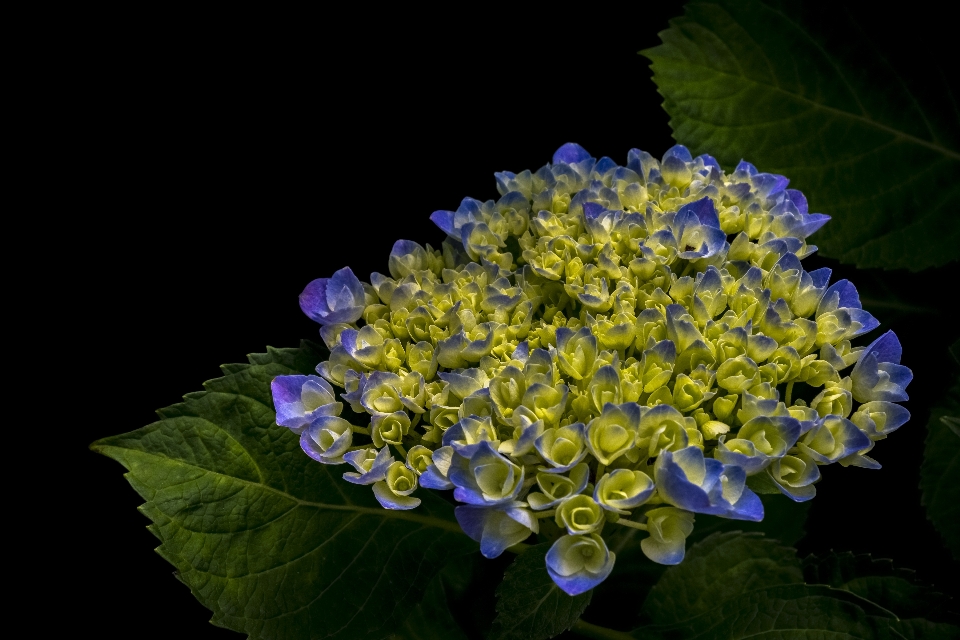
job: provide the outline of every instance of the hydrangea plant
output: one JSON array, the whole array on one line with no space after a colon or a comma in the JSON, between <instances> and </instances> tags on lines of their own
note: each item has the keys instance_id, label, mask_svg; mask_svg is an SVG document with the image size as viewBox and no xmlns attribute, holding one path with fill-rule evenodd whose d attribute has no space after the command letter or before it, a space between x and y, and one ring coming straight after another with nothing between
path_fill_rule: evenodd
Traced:
<instances>
[{"instance_id":1,"label":"hydrangea plant","mask_svg":"<svg viewBox=\"0 0 960 640\"><path fill-rule=\"evenodd\" d=\"M830 269L805 270L800 261L817 250L808 240L830 217L808 211L807 199L783 176L760 172L746 161L727 174L710 155L693 156L679 144L658 160L644 151L630 150L625 167L568 142L538 172L496 173L499 201L464 200L456 211L435 211L430 218L447 236L439 249L399 239L388 258L388 275L374 273L362 283L349 267L309 283L299 298L302 311L318 324L331 356L311 375L280 375L271 382L278 424L298 434L304 454L324 465L348 465L343 481L368 486L385 510L417 509L417 490L451 491L461 529L492 559L551 525L545 571L570 596L590 590L609 576L616 560L603 535L621 525L646 532L639 545L651 562L680 564L698 513L758 522L765 514L757 492L778 492L797 502L813 499L823 464L880 468L869 452L910 417L901 405L913 373L900 364L901 344L890 330L863 347L851 342L878 327L878 321L862 307L855 286L845 279L830 284ZM365 420L360 425L341 417L345 403Z\"/></svg>"}]
</instances>

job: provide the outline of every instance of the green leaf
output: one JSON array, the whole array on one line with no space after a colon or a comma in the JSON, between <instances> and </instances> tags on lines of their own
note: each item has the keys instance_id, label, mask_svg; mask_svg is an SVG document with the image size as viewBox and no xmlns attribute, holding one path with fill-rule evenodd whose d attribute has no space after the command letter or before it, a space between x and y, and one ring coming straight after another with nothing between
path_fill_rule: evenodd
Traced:
<instances>
[{"instance_id":1,"label":"green leaf","mask_svg":"<svg viewBox=\"0 0 960 640\"><path fill-rule=\"evenodd\" d=\"M818 640L825 638L888 639L897 638L956 638L957 629L954 625L933 623L925 620L899 620L888 611L849 592L818 585L790 584L751 591L697 616L673 625L641 627L630 634L605 635L610 639L631 637L646 640L661 638L692 640L696 639L789 638L793 640Z\"/></svg>"},{"instance_id":2,"label":"green leaf","mask_svg":"<svg viewBox=\"0 0 960 640\"><path fill-rule=\"evenodd\" d=\"M947 547L956 559L960 560L960 378L956 378L953 385L939 406L933 408L927 427L928 433L925 444L924 459L921 469L922 504L926 507L928 516L943 537Z\"/></svg>"},{"instance_id":3,"label":"green leaf","mask_svg":"<svg viewBox=\"0 0 960 640\"><path fill-rule=\"evenodd\" d=\"M450 612L446 591L441 575L438 573L430 582L422 599L413 609L405 621L399 632L391 636L391 640L467 640L466 636L457 624Z\"/></svg>"},{"instance_id":4,"label":"green leaf","mask_svg":"<svg viewBox=\"0 0 960 640\"><path fill-rule=\"evenodd\" d=\"M497 590L497 615L490 637L495 640L540 640L551 638L568 629L577 621L591 600L593 590L571 597L557 587L546 571L545 557L551 545L544 543L532 547L521 553L507 569L503 581Z\"/></svg>"},{"instance_id":5,"label":"green leaf","mask_svg":"<svg viewBox=\"0 0 960 640\"><path fill-rule=\"evenodd\" d=\"M213 611L212 623L260 638L381 638L398 628L420 598L432 577L450 558L476 547L458 528L450 505L431 492L420 492L423 504L414 511L386 511L376 502L369 487L358 487L342 480L343 468L318 464L302 454L296 434L276 425L269 383L278 374L310 373L322 355L305 344L299 349L272 349L250 358L252 364L224 366L225 376L205 383L205 391L186 395L184 402L158 411L161 420L141 429L95 442L91 448L120 462L127 469L126 478L146 502L139 509L153 521L149 528L162 542L157 552L173 564L198 600Z\"/></svg>"},{"instance_id":6,"label":"green leaf","mask_svg":"<svg viewBox=\"0 0 960 640\"><path fill-rule=\"evenodd\" d=\"M933 86L919 85L890 65L903 41L873 37L857 23L856 12L836 10L824 21L821 9L798 3L721 0L689 3L683 16L670 21L670 28L660 33L662 45L640 52L649 58L676 139L696 153L709 153L730 168L744 157L763 171L785 174L808 198L811 209L834 217L814 238L824 255L866 267L922 269L960 257L960 180L960 157L953 90L946 80ZM947 65L931 56L924 64Z\"/></svg>"},{"instance_id":7,"label":"green leaf","mask_svg":"<svg viewBox=\"0 0 960 640\"><path fill-rule=\"evenodd\" d=\"M918 583L913 571L894 567L893 562L887 559L874 559L868 554L839 553L831 552L822 556L809 556L803 560L804 581L810 584L822 584L852 592L894 613L901 618L928 618L937 619L946 609L949 599L931 587Z\"/></svg>"},{"instance_id":8,"label":"green leaf","mask_svg":"<svg viewBox=\"0 0 960 640\"><path fill-rule=\"evenodd\" d=\"M642 553L640 542L647 534L628 527L616 527L610 534L605 533L609 546L618 555L613 571L609 577L595 589L596 595L586 615L590 620L601 621L606 625L621 628L631 628L642 622L649 622L649 617L645 615L638 620L638 610L622 606L622 602L644 602L652 588L669 568L652 561ZM805 520L811 503L796 503L779 493L775 496L765 495L760 496L764 504L765 516L761 522L747 522L700 514L696 515L694 531L687 540L687 549L691 550L696 543L718 532L744 531L759 533L788 545L794 544L803 537Z\"/></svg>"},{"instance_id":9,"label":"green leaf","mask_svg":"<svg viewBox=\"0 0 960 640\"><path fill-rule=\"evenodd\" d=\"M682 563L668 569L652 589L643 606L643 611L655 624L674 624L713 610L728 600L739 598L742 594L767 587L803 582L803 574L794 549L783 546L757 533L745 534L737 532L712 535L689 549Z\"/></svg>"}]
</instances>

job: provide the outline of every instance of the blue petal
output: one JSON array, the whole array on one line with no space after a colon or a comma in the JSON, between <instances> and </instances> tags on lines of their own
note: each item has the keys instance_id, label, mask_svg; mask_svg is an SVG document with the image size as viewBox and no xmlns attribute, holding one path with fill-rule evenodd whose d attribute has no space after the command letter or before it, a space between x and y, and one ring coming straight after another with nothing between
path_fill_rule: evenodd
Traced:
<instances>
[{"instance_id":1,"label":"blue petal","mask_svg":"<svg viewBox=\"0 0 960 640\"><path fill-rule=\"evenodd\" d=\"M786 271L795 269L798 270L802 270L802 266L800 261L794 253L786 253L780 258L776 264L779 265L782 271Z\"/></svg>"},{"instance_id":2,"label":"blue petal","mask_svg":"<svg viewBox=\"0 0 960 640\"><path fill-rule=\"evenodd\" d=\"M752 177L753 176L757 175L758 172L755 166L745 160L741 160L735 169L735 173L742 173Z\"/></svg>"},{"instance_id":3,"label":"blue petal","mask_svg":"<svg viewBox=\"0 0 960 640\"><path fill-rule=\"evenodd\" d=\"M685 205L679 209L678 215L688 211L696 215L701 224L719 229L720 225L719 217L713 200L709 197L705 197L701 199Z\"/></svg>"},{"instance_id":4,"label":"blue petal","mask_svg":"<svg viewBox=\"0 0 960 640\"><path fill-rule=\"evenodd\" d=\"M690 511L702 513L711 510L710 501L705 491L700 487L690 482L681 468L673 459L674 453L669 451L662 451L657 459L655 469L655 481L661 495L672 505ZM713 461L718 464L723 465L718 461Z\"/></svg>"},{"instance_id":5,"label":"blue petal","mask_svg":"<svg viewBox=\"0 0 960 640\"><path fill-rule=\"evenodd\" d=\"M566 143L559 148L554 154L552 160L553 165L563 163L570 164L574 164L591 158L590 154L581 146L575 143Z\"/></svg>"},{"instance_id":6,"label":"blue petal","mask_svg":"<svg viewBox=\"0 0 960 640\"><path fill-rule=\"evenodd\" d=\"M800 238L806 238L814 233L831 220L831 216L817 213L804 216L802 222L791 231Z\"/></svg>"},{"instance_id":7,"label":"blue petal","mask_svg":"<svg viewBox=\"0 0 960 640\"><path fill-rule=\"evenodd\" d=\"M663 157L664 163L669 158L675 158L685 163L688 162L692 162L693 158L689 150L683 145L677 144L666 151Z\"/></svg>"},{"instance_id":8,"label":"blue petal","mask_svg":"<svg viewBox=\"0 0 960 640\"><path fill-rule=\"evenodd\" d=\"M643 167L654 167L658 165L658 161L648 152L633 148L628 153L628 158L627 167L639 175L643 180L652 180Z\"/></svg>"},{"instance_id":9,"label":"blue petal","mask_svg":"<svg viewBox=\"0 0 960 640\"><path fill-rule=\"evenodd\" d=\"M893 331L889 330L875 340L865 349L864 353L873 353L878 362L887 362L899 364L902 356L902 347L897 337Z\"/></svg>"},{"instance_id":10,"label":"blue petal","mask_svg":"<svg viewBox=\"0 0 960 640\"><path fill-rule=\"evenodd\" d=\"M852 283L845 279L835 282L828 288L823 296L826 301L831 295L835 293L839 295L838 308L843 308L860 309L862 308L856 288Z\"/></svg>"},{"instance_id":11,"label":"blue petal","mask_svg":"<svg viewBox=\"0 0 960 640\"><path fill-rule=\"evenodd\" d=\"M716 159L710 155L706 154L702 154L697 157L702 160L705 167L711 167L715 168L719 171L723 171L720 165Z\"/></svg>"},{"instance_id":12,"label":"blue petal","mask_svg":"<svg viewBox=\"0 0 960 640\"><path fill-rule=\"evenodd\" d=\"M463 531L472 539L478 542L481 540L487 513L490 509L481 507L469 506L459 506L455 508L455 516Z\"/></svg>"},{"instance_id":13,"label":"blue petal","mask_svg":"<svg viewBox=\"0 0 960 640\"><path fill-rule=\"evenodd\" d=\"M583 210L584 216L587 221L591 221L600 217L606 210L601 204L594 202L588 202L583 204Z\"/></svg>"},{"instance_id":14,"label":"blue petal","mask_svg":"<svg viewBox=\"0 0 960 640\"><path fill-rule=\"evenodd\" d=\"M829 282L832 271L830 268L821 268L808 273L812 280L815 287L820 288L826 286Z\"/></svg>"},{"instance_id":15,"label":"blue petal","mask_svg":"<svg viewBox=\"0 0 960 640\"><path fill-rule=\"evenodd\" d=\"M605 580L612 571L616 557L614 553L606 549L607 559L600 571L594 574L584 570L565 577L554 569L562 564L559 548L562 538L555 542L546 555L546 568L552 580L567 594L573 596L583 593L593 588Z\"/></svg>"},{"instance_id":16,"label":"blue petal","mask_svg":"<svg viewBox=\"0 0 960 640\"><path fill-rule=\"evenodd\" d=\"M451 237L457 237L454 227L454 212L446 210L437 210L430 215L430 220Z\"/></svg>"},{"instance_id":17,"label":"blue petal","mask_svg":"<svg viewBox=\"0 0 960 640\"><path fill-rule=\"evenodd\" d=\"M396 510L407 510L415 508L420 505L421 499L410 496L401 496L393 493L385 482L381 481L374 484L373 488L373 492L377 500L385 509Z\"/></svg>"},{"instance_id":18,"label":"blue petal","mask_svg":"<svg viewBox=\"0 0 960 640\"><path fill-rule=\"evenodd\" d=\"M903 389L912 381L913 377L912 370L905 366L891 363L881 363L879 369L887 373L891 382ZM907 400L906 393L901 393L902 399L897 401Z\"/></svg>"},{"instance_id":19,"label":"blue petal","mask_svg":"<svg viewBox=\"0 0 960 640\"><path fill-rule=\"evenodd\" d=\"M744 520L758 522L762 520L764 516L764 510L763 505L758 496L749 487L744 487L743 492L738 500L724 516L731 519Z\"/></svg>"},{"instance_id":20,"label":"blue petal","mask_svg":"<svg viewBox=\"0 0 960 640\"><path fill-rule=\"evenodd\" d=\"M807 214L809 209L807 199L801 191L793 189L786 189L785 193L787 197L797 208L802 214Z\"/></svg>"},{"instance_id":21,"label":"blue petal","mask_svg":"<svg viewBox=\"0 0 960 640\"><path fill-rule=\"evenodd\" d=\"M853 337L862 335L871 331L880 325L879 321L868 312L862 309L848 309L849 313L852 320L859 323L863 326L848 337Z\"/></svg>"},{"instance_id":22,"label":"blue petal","mask_svg":"<svg viewBox=\"0 0 960 640\"><path fill-rule=\"evenodd\" d=\"M616 169L618 165L610 158L604 155L597 163L594 168L594 171L598 174L602 176L612 169Z\"/></svg>"},{"instance_id":23,"label":"blue petal","mask_svg":"<svg viewBox=\"0 0 960 640\"><path fill-rule=\"evenodd\" d=\"M781 175L766 173L758 173L753 176L753 184L760 196L766 198L771 198L782 192L789 183L789 179Z\"/></svg>"},{"instance_id":24,"label":"blue petal","mask_svg":"<svg viewBox=\"0 0 960 640\"><path fill-rule=\"evenodd\" d=\"M816 493L816 487L812 484L799 487L788 487L775 482L774 482L783 494L796 502L805 502L815 497Z\"/></svg>"},{"instance_id":25,"label":"blue petal","mask_svg":"<svg viewBox=\"0 0 960 640\"><path fill-rule=\"evenodd\" d=\"M448 490L454 488L454 484L442 475L435 465L431 465L420 475L419 484L423 487L430 489L441 490Z\"/></svg>"}]
</instances>

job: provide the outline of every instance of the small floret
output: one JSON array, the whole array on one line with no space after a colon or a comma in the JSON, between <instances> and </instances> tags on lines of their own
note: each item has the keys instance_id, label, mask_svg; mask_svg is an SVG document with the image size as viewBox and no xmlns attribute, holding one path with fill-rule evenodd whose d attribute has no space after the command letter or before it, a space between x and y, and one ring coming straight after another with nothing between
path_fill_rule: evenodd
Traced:
<instances>
[{"instance_id":1,"label":"small floret","mask_svg":"<svg viewBox=\"0 0 960 640\"><path fill-rule=\"evenodd\" d=\"M685 540L693 532L694 514L684 510L671 507L661 507L649 511L645 514L647 519L646 525L649 536L641 541L641 548L644 554L651 560L660 564L671 565L680 564L685 554Z\"/></svg>"},{"instance_id":2,"label":"small floret","mask_svg":"<svg viewBox=\"0 0 960 640\"><path fill-rule=\"evenodd\" d=\"M304 313L313 320L323 325L334 323L354 323L360 318L366 305L363 286L348 266L336 272L329 278L319 278L309 283L300 296L300 306Z\"/></svg>"},{"instance_id":3,"label":"small floret","mask_svg":"<svg viewBox=\"0 0 960 640\"><path fill-rule=\"evenodd\" d=\"M313 375L280 375L271 380L271 391L277 416L276 420L278 424L298 432L321 416L339 416L344 405L336 400L334 390L327 381Z\"/></svg>"},{"instance_id":4,"label":"small floret","mask_svg":"<svg viewBox=\"0 0 960 640\"><path fill-rule=\"evenodd\" d=\"M745 486L746 472L740 466L723 464L720 460L705 458L701 449L693 445L675 452L664 451L658 456L655 466L655 481L661 495L668 503L685 510L743 520L761 521L763 517L763 506L756 494Z\"/></svg>"},{"instance_id":5,"label":"small floret","mask_svg":"<svg viewBox=\"0 0 960 640\"><path fill-rule=\"evenodd\" d=\"M548 552L546 558L547 571L555 583L568 595L575 596L590 590L605 580L612 570L616 559L615 554L609 550L603 539L597 533L574 536L563 536L557 540Z\"/></svg>"}]
</instances>

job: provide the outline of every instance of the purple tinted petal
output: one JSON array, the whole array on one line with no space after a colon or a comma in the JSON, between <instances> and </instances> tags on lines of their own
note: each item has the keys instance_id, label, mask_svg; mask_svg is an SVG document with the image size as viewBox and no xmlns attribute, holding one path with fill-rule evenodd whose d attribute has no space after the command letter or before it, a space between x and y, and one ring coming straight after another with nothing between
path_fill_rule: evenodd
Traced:
<instances>
[{"instance_id":1,"label":"purple tinted petal","mask_svg":"<svg viewBox=\"0 0 960 640\"><path fill-rule=\"evenodd\" d=\"M552 162L554 164L564 163L569 164L574 164L591 158L590 154L579 144L568 142L560 147L553 155Z\"/></svg>"},{"instance_id":2,"label":"purple tinted petal","mask_svg":"<svg viewBox=\"0 0 960 640\"><path fill-rule=\"evenodd\" d=\"M299 303L302 310L310 319L320 323L325 323L330 311L326 301L326 292L329 281L329 278L320 278L312 281L307 285L299 297Z\"/></svg>"},{"instance_id":3,"label":"purple tinted petal","mask_svg":"<svg viewBox=\"0 0 960 640\"><path fill-rule=\"evenodd\" d=\"M300 375L278 375L271 383L271 390L275 405L281 403L299 402L301 397L301 391L303 384L312 378L316 378L316 376Z\"/></svg>"},{"instance_id":4,"label":"purple tinted petal","mask_svg":"<svg viewBox=\"0 0 960 640\"><path fill-rule=\"evenodd\" d=\"M345 288L352 296L356 304L363 305L364 299L364 291L362 285L359 280L352 271L350 267L344 267L333 274L330 279L329 288L336 292L338 296L340 291Z\"/></svg>"}]
</instances>

